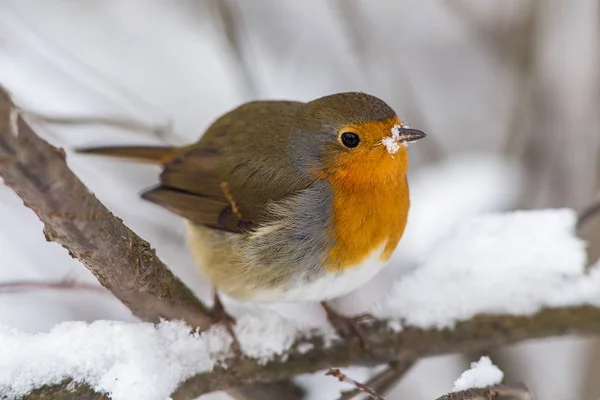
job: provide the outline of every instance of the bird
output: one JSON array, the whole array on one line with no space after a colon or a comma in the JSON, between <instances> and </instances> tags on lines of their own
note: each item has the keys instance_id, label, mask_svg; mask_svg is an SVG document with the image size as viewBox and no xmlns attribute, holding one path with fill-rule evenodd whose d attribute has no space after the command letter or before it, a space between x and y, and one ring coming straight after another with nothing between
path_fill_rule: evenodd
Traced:
<instances>
[{"instance_id":1,"label":"bird","mask_svg":"<svg viewBox=\"0 0 600 400\"><path fill-rule=\"evenodd\" d=\"M306 102L282 100L258 100L245 103L225 113L211 124L197 142L181 146L107 146L77 148L78 153L106 156L159 165L162 169L157 184L142 193L141 197L184 218L187 225L187 244L198 268L214 289L213 318L231 328L236 322L224 309L219 292L241 301L258 302L320 302L329 320L342 336L357 335L363 347L369 346L359 322L366 316L343 316L333 309L328 302L364 285L386 266L404 233L410 207L407 145L426 136L424 132L405 125L391 107L378 97L361 92L345 92L328 95Z\"/></svg>"}]
</instances>

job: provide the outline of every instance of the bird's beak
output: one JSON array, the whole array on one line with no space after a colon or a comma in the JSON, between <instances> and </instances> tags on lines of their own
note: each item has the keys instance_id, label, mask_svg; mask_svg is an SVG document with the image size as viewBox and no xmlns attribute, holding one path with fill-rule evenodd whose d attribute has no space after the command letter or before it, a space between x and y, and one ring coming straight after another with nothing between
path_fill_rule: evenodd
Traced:
<instances>
[{"instance_id":1,"label":"bird's beak","mask_svg":"<svg viewBox=\"0 0 600 400\"><path fill-rule=\"evenodd\" d=\"M425 133L419 130L410 128L400 128L398 132L400 134L399 135L396 140L399 142L404 143L409 143L423 138L427 136L426 135Z\"/></svg>"}]
</instances>

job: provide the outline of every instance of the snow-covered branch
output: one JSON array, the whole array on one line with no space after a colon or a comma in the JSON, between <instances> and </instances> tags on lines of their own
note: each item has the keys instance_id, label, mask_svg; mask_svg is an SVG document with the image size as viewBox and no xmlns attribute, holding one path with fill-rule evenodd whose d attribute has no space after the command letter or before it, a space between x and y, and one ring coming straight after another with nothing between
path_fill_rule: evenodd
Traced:
<instances>
[{"instance_id":1,"label":"snow-covered branch","mask_svg":"<svg viewBox=\"0 0 600 400\"><path fill-rule=\"evenodd\" d=\"M240 341L245 353L252 353L236 360L229 352L230 339L222 328L214 327L203 333L190 336L188 327L180 323L166 322L157 325L114 322L76 323L62 323L46 334L29 335L9 330L0 331L0 340L16 350L0 359L0 370L10 372L4 379L0 378L0 388L15 395L24 395L30 390L46 384L48 390L70 387L77 388L68 378L87 384L83 390L92 387L99 393L110 393L114 400L137 398L163 400L171 395L174 400L192 399L204 393L252 383L269 382L290 378L298 374L323 370L334 366L357 365L371 366L398 360L408 360L452 353L485 351L524 340L574 334L600 334L600 308L588 306L545 309L530 316L495 315L479 316L446 329L405 327L396 333L383 321L365 328L372 348L362 352L356 341L336 340L329 341L323 332L298 332L298 339L284 347L276 348L276 336L260 325L258 315L240 320ZM289 322L279 316L282 326ZM75 398L64 395L56 400Z\"/></svg>"}]
</instances>

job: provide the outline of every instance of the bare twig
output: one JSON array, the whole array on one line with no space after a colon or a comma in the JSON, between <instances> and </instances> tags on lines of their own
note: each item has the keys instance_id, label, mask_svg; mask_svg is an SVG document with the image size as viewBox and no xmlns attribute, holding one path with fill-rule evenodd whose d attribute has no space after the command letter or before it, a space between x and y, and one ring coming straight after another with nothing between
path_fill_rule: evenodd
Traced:
<instances>
[{"instance_id":1,"label":"bare twig","mask_svg":"<svg viewBox=\"0 0 600 400\"><path fill-rule=\"evenodd\" d=\"M449 393L435 400L496 400L502 398L506 398L516 400L535 400L533 394L525 385L521 384L511 385L500 384L489 387L469 389L461 391Z\"/></svg>"},{"instance_id":2,"label":"bare twig","mask_svg":"<svg viewBox=\"0 0 600 400\"><path fill-rule=\"evenodd\" d=\"M365 385L371 388L375 391L385 397L398 383L405 374L414 364L413 359L405 362L392 362L382 371L378 373L368 380ZM350 400L361 394L360 390L356 389L351 391L343 392L338 400Z\"/></svg>"},{"instance_id":3,"label":"bare twig","mask_svg":"<svg viewBox=\"0 0 600 400\"><path fill-rule=\"evenodd\" d=\"M341 382L349 383L354 386L360 391L367 394L371 397L377 400L386 400L382 397L371 388L349 377L336 368L330 368L326 373L326 375L330 375L336 378Z\"/></svg>"},{"instance_id":4,"label":"bare twig","mask_svg":"<svg viewBox=\"0 0 600 400\"><path fill-rule=\"evenodd\" d=\"M10 293L44 289L61 290L78 290L102 293L110 293L102 286L95 284L91 284L69 280L62 280L58 281L20 281L0 282L0 293Z\"/></svg>"}]
</instances>

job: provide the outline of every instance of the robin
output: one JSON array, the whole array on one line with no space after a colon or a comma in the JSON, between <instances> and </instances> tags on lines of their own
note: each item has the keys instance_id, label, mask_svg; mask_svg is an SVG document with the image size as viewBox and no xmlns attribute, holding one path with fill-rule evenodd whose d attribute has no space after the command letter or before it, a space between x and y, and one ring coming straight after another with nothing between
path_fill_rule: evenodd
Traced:
<instances>
[{"instance_id":1,"label":"robin","mask_svg":"<svg viewBox=\"0 0 600 400\"><path fill-rule=\"evenodd\" d=\"M202 273L215 288L213 312L216 320L227 323L230 329L234 321L224 310L218 295L219 291L239 300L260 302L321 301L329 319L342 335L357 334L365 347L366 342L356 317L345 317L333 310L326 301L346 294L371 280L387 263L403 235L409 209L409 190L406 176L408 165L407 144L426 136L423 132L405 126L385 102L368 94L351 92L331 95L305 103L290 101L255 101L244 104L223 115L210 126L197 143L179 147L155 147L147 146L83 148L78 152L116 157L163 166L158 185L144 192L140 196L187 219L189 248Z\"/></svg>"}]
</instances>

